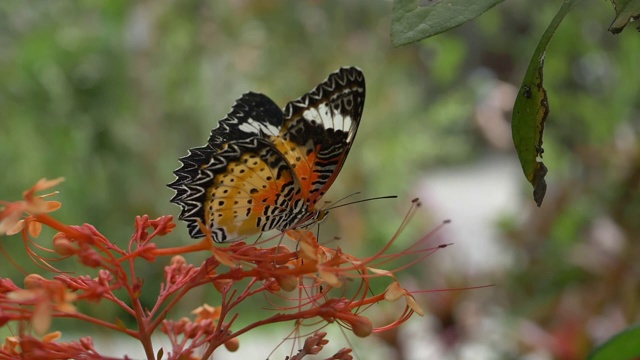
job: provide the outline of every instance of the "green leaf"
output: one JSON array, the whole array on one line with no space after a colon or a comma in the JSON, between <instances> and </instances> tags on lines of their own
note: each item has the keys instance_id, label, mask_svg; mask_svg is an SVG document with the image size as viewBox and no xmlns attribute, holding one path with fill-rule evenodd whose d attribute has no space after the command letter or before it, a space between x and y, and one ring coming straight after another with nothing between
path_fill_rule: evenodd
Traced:
<instances>
[{"instance_id":1,"label":"green leaf","mask_svg":"<svg viewBox=\"0 0 640 360\"><path fill-rule=\"evenodd\" d=\"M634 21L640 19L640 0L612 0L612 3L616 12L616 16L614 20L610 26L608 30L614 34L619 34L630 21ZM637 29L640 30L640 25Z\"/></svg>"},{"instance_id":2,"label":"green leaf","mask_svg":"<svg viewBox=\"0 0 640 360\"><path fill-rule=\"evenodd\" d=\"M398 46L421 40L461 25L485 12L504 0L393 0L391 35L394 46Z\"/></svg>"},{"instance_id":3,"label":"green leaf","mask_svg":"<svg viewBox=\"0 0 640 360\"><path fill-rule=\"evenodd\" d=\"M512 120L512 137L522 168L527 179L534 187L533 195L536 203L540 207L546 192L546 182L544 178L548 170L543 162L538 160L543 155L542 140L545 122L549 112L547 93L543 86L543 75L544 59L547 46L560 23L573 5L575 0L565 0L560 9L551 22L542 36L532 56L514 105Z\"/></svg>"},{"instance_id":4,"label":"green leaf","mask_svg":"<svg viewBox=\"0 0 640 360\"><path fill-rule=\"evenodd\" d=\"M628 360L640 358L640 324L628 328L617 334L594 350L588 357L589 360Z\"/></svg>"}]
</instances>

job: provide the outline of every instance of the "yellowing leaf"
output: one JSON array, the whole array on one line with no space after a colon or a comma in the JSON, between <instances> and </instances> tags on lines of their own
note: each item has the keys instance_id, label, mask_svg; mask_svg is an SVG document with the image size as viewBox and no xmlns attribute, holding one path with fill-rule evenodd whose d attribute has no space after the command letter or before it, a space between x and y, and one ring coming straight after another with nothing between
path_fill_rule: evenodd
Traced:
<instances>
[{"instance_id":1,"label":"yellowing leaf","mask_svg":"<svg viewBox=\"0 0 640 360\"><path fill-rule=\"evenodd\" d=\"M616 12L616 16L609 28L609 31L614 34L620 33L629 22L634 21L640 19L640 0L612 0L612 3ZM640 30L640 26L636 27Z\"/></svg>"},{"instance_id":2,"label":"yellowing leaf","mask_svg":"<svg viewBox=\"0 0 640 360\"><path fill-rule=\"evenodd\" d=\"M566 0L551 22L542 36L532 56L514 106L512 121L512 137L522 168L527 179L532 185L534 189L533 194L536 204L540 206L545 195L547 186L545 179L547 168L541 160L544 150L542 149L544 125L549 113L549 107L547 93L543 86L543 72L545 53L548 44L563 18L574 4L574 0Z\"/></svg>"}]
</instances>

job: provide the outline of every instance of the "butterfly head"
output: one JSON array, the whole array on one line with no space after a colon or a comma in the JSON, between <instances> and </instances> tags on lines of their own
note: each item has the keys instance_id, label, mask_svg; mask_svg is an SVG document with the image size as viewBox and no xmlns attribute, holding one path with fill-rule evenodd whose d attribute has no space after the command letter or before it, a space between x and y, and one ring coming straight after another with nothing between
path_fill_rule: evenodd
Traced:
<instances>
[{"instance_id":1,"label":"butterfly head","mask_svg":"<svg viewBox=\"0 0 640 360\"><path fill-rule=\"evenodd\" d=\"M318 224L324 220L328 214L329 210L319 209L314 209L313 211L307 212L303 215L294 227L295 228L307 228L313 225Z\"/></svg>"}]
</instances>

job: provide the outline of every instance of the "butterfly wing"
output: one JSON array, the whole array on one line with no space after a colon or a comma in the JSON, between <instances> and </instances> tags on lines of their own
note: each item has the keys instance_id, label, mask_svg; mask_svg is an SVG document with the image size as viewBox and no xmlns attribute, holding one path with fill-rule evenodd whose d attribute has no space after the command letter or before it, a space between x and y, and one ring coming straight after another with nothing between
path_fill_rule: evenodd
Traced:
<instances>
[{"instance_id":1,"label":"butterfly wing","mask_svg":"<svg viewBox=\"0 0 640 360\"><path fill-rule=\"evenodd\" d=\"M236 101L231 111L224 119L220 120L217 127L211 131L208 144L211 148L221 150L231 141L239 141L257 137L273 136L279 134L283 121L283 114L280 108L270 98L265 95L253 92L249 92L242 95L242 97Z\"/></svg>"},{"instance_id":2,"label":"butterfly wing","mask_svg":"<svg viewBox=\"0 0 640 360\"><path fill-rule=\"evenodd\" d=\"M291 211L290 205L293 201L293 197L299 193L299 188L296 183L294 173L283 157L270 143L258 137L230 143L224 150L212 156L211 160L202 170L210 180L205 184L204 222L212 232L215 241L220 242L237 240L279 227Z\"/></svg>"},{"instance_id":3,"label":"butterfly wing","mask_svg":"<svg viewBox=\"0 0 640 360\"><path fill-rule=\"evenodd\" d=\"M274 196L294 180L292 170L288 169L284 159L273 146L262 139L279 134L283 119L283 113L274 102L265 95L254 93L246 93L237 101L230 112L212 131L207 145L189 150L189 154L179 159L183 165L174 172L176 179L168 186L177 192L170 201L181 206L180 219L186 222L191 237L196 238L204 236L197 223L199 219L212 230L215 241L221 242L253 235L267 228L273 214L286 211L276 205L284 203L282 196ZM255 201L259 201L258 206L253 206ZM261 197L255 197L260 190Z\"/></svg>"},{"instance_id":4,"label":"butterfly wing","mask_svg":"<svg viewBox=\"0 0 640 360\"><path fill-rule=\"evenodd\" d=\"M271 140L293 168L302 190L299 196L307 201L307 211L312 212L320 198L324 195L336 178L344 163L355 137L364 107L365 93L364 74L356 67L345 67L331 74L326 80L298 99L288 103L284 109L284 120L278 137L271 137Z\"/></svg>"},{"instance_id":5,"label":"butterfly wing","mask_svg":"<svg viewBox=\"0 0 640 360\"><path fill-rule=\"evenodd\" d=\"M261 94L247 93L238 100L230 112L212 132L207 145L191 149L188 155L180 159L183 165L174 172L177 178L168 186L177 192L171 200L182 208L179 218L186 222L192 238L204 237L197 221L203 222L211 231L214 241L221 242L237 240L272 229L285 230L313 217L316 203L334 181L343 165L356 133L364 105L365 88L363 74L358 68L342 68L307 94L287 104L283 113L271 99Z\"/></svg>"}]
</instances>

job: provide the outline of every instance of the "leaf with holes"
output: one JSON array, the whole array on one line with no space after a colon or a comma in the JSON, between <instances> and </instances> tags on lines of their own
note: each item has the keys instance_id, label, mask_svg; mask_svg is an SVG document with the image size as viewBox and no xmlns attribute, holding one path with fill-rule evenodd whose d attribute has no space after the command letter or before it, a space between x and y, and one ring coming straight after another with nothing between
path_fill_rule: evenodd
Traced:
<instances>
[{"instance_id":1,"label":"leaf with holes","mask_svg":"<svg viewBox=\"0 0 640 360\"><path fill-rule=\"evenodd\" d=\"M522 168L527 179L534 187L533 195L536 204L540 206L546 193L546 186L545 176L548 170L541 160L543 152L542 141L545 121L549 113L547 93L543 86L543 75L544 59L547 46L560 23L575 2L570 0L564 2L560 9L549 25L539 42L532 56L515 103L512 118L512 137Z\"/></svg>"},{"instance_id":2,"label":"leaf with holes","mask_svg":"<svg viewBox=\"0 0 640 360\"><path fill-rule=\"evenodd\" d=\"M424 39L461 25L485 12L504 0L393 0L391 35L394 46L399 46Z\"/></svg>"}]
</instances>

